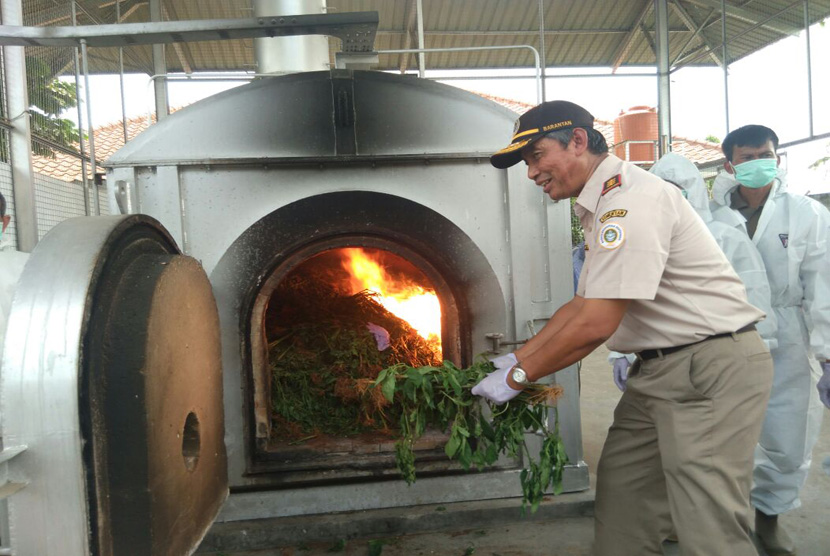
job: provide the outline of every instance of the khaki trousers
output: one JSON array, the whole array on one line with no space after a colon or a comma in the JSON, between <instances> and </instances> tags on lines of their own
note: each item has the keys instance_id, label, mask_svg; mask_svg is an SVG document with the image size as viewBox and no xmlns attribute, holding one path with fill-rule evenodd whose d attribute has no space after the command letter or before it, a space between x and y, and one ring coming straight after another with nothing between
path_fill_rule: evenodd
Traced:
<instances>
[{"instance_id":1,"label":"khaki trousers","mask_svg":"<svg viewBox=\"0 0 830 556\"><path fill-rule=\"evenodd\" d=\"M705 341L669 355L635 363L618 406L598 465L595 513L595 555L600 556L633 556L662 555L662 543L674 525L682 556L758 556L751 540L749 495L752 478L754 449L759 437L773 376L771 356L756 331Z\"/></svg>"}]
</instances>

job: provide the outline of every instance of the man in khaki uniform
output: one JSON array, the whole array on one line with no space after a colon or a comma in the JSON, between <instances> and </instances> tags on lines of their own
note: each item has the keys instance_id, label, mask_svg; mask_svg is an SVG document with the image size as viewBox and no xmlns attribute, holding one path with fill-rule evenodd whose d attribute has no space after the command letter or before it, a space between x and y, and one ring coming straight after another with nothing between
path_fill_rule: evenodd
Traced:
<instances>
[{"instance_id":1,"label":"man in khaki uniform","mask_svg":"<svg viewBox=\"0 0 830 556\"><path fill-rule=\"evenodd\" d=\"M749 503L754 448L758 439L772 380L771 355L753 327L765 314L748 303L744 287L706 227L675 186L608 153L604 137L593 128L593 116L576 104L555 100L533 108L519 119L511 144L491 157L492 165L505 169L525 159L529 177L554 200L576 197L576 210L585 231L587 253L576 296L555 313L542 331L514 353L497 359L497 369L474 387L473 393L503 404L529 383L577 362L603 343L617 351L638 353L605 444L597 472L595 553L602 556L660 555L662 542L675 526L682 555L756 556L750 534Z\"/></svg>"}]
</instances>

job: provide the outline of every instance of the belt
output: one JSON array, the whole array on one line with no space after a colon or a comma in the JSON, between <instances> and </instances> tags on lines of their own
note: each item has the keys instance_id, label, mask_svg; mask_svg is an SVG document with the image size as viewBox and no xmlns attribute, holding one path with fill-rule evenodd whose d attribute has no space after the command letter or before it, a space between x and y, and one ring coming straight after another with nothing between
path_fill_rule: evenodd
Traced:
<instances>
[{"instance_id":1,"label":"belt","mask_svg":"<svg viewBox=\"0 0 830 556\"><path fill-rule=\"evenodd\" d=\"M647 360L655 358L659 356L665 356L670 354L701 343L710 340L720 338L751 331L756 329L755 323L751 323L734 332L722 333L713 335L698 341L683 345L658 349L650 349L639 352L636 355L642 360Z\"/></svg>"}]
</instances>

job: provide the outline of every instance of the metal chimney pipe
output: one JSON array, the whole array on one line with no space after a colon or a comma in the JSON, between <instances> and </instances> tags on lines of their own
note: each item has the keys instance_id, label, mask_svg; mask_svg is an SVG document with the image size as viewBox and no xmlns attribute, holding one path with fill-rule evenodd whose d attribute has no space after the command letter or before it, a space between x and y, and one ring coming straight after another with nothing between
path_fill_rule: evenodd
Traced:
<instances>
[{"instance_id":1,"label":"metal chimney pipe","mask_svg":"<svg viewBox=\"0 0 830 556\"><path fill-rule=\"evenodd\" d=\"M257 66L257 73L288 73L325 70L330 67L328 37L320 35L309 35L307 36L267 38L254 39L254 49ZM253 0L255 17L273 17L324 13L326 9L326 0Z\"/></svg>"}]
</instances>

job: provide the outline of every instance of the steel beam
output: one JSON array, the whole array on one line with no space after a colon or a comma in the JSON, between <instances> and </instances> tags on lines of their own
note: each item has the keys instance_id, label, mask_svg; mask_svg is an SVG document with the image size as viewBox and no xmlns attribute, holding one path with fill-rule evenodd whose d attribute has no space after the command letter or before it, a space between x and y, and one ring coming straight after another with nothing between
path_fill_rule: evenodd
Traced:
<instances>
[{"instance_id":1,"label":"steel beam","mask_svg":"<svg viewBox=\"0 0 830 556\"><path fill-rule=\"evenodd\" d=\"M716 10L712 9L703 21L698 25L687 11L681 5L678 0L673 0L671 6L684 23L693 34L686 43L674 60L675 64L679 60L695 37L700 36L702 43L709 51L708 53L710 57L718 66L723 66L722 62L715 52L715 47L702 32L705 27Z\"/></svg>"},{"instance_id":2,"label":"steel beam","mask_svg":"<svg viewBox=\"0 0 830 556\"><path fill-rule=\"evenodd\" d=\"M422 49L425 49L424 28L423 7L422 0L416 0L416 6L418 49L421 50L417 55L419 74L420 79L425 77L425 55Z\"/></svg>"},{"instance_id":3,"label":"steel beam","mask_svg":"<svg viewBox=\"0 0 830 556\"><path fill-rule=\"evenodd\" d=\"M759 26L784 35L793 36L798 36L801 30L800 28L781 22L764 22L771 15L751 8L734 6L730 4L723 3L718 0L687 0L689 3L704 7L715 8L719 10L723 7L727 15L750 24L755 25L763 23ZM797 0L791 4L794 5L800 4L802 0Z\"/></svg>"},{"instance_id":4,"label":"steel beam","mask_svg":"<svg viewBox=\"0 0 830 556\"><path fill-rule=\"evenodd\" d=\"M417 8L415 0L407 0L406 15L406 20L404 24L404 29L400 32L405 34L403 49L407 51L411 49L412 45L412 30L414 26L417 12ZM406 53L401 53L399 59L399 70L401 74L405 74L409 63L410 54Z\"/></svg>"},{"instance_id":5,"label":"steel beam","mask_svg":"<svg viewBox=\"0 0 830 556\"><path fill-rule=\"evenodd\" d=\"M640 26L644 21L649 12L652 8L652 4L651 0L645 0L643 7L627 35L620 44L614 56L612 66L612 72L616 74L616 71L625 59L634 43L637 34L641 32Z\"/></svg>"},{"instance_id":6,"label":"steel beam","mask_svg":"<svg viewBox=\"0 0 830 556\"><path fill-rule=\"evenodd\" d=\"M640 24L640 29L645 41L646 41L653 53L657 56L658 54L656 43L654 38L652 38L650 31L646 26L644 22Z\"/></svg>"},{"instance_id":7,"label":"steel beam","mask_svg":"<svg viewBox=\"0 0 830 556\"><path fill-rule=\"evenodd\" d=\"M82 38L86 40L88 47L111 47L237 39L309 35L328 35L341 39L343 52L369 52L373 50L378 22L378 12L349 12L306 15L230 19L173 21L109 24L69 27L31 27L0 25L0 46L37 46L78 47Z\"/></svg>"},{"instance_id":8,"label":"steel beam","mask_svg":"<svg viewBox=\"0 0 830 556\"><path fill-rule=\"evenodd\" d=\"M194 71L192 69L196 64L188 46L177 43L173 43L173 47L177 57L183 70L186 74L190 74ZM162 14L164 19L176 21L180 20L174 4L168 0L164 0L162 4Z\"/></svg>"},{"instance_id":9,"label":"steel beam","mask_svg":"<svg viewBox=\"0 0 830 556\"><path fill-rule=\"evenodd\" d=\"M531 29L508 29L504 30L490 30L482 31L460 30L425 30L425 36L460 36L483 37L517 36L530 37L539 35L540 31ZM609 28L604 29L544 29L544 36L590 35L617 34L629 34L631 29ZM391 28L387 29L378 29L377 36L401 35L407 32L403 29L398 29ZM688 28L670 28L668 33L688 33Z\"/></svg>"}]
</instances>

